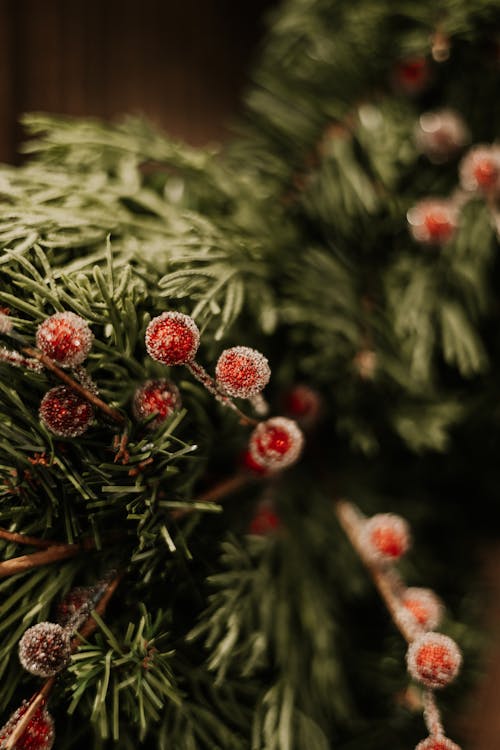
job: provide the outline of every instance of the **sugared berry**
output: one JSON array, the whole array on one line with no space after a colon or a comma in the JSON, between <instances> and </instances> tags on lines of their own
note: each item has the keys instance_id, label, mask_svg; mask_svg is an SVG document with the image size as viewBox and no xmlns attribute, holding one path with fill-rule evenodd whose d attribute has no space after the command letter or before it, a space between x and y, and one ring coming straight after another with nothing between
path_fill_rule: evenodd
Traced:
<instances>
[{"instance_id":1,"label":"sugared berry","mask_svg":"<svg viewBox=\"0 0 500 750\"><path fill-rule=\"evenodd\" d=\"M414 679L422 683L429 688L441 688L452 682L458 673L462 660L462 655L456 643L450 638L442 634L430 632L420 636L412 642L408 650L407 657L408 670Z\"/></svg>"},{"instance_id":2,"label":"sugared berry","mask_svg":"<svg viewBox=\"0 0 500 750\"><path fill-rule=\"evenodd\" d=\"M249 441L249 451L252 458L257 464L271 471L279 470L287 467L296 462L300 455L304 441L303 434L295 421L282 417L276 417L260 423L253 432Z\"/></svg>"},{"instance_id":3,"label":"sugared berry","mask_svg":"<svg viewBox=\"0 0 500 750\"><path fill-rule=\"evenodd\" d=\"M94 419L94 410L92 405L69 387L65 386L58 386L48 391L43 398L40 405L39 414L41 421L53 434L63 437L76 437L84 434Z\"/></svg>"},{"instance_id":4,"label":"sugared berry","mask_svg":"<svg viewBox=\"0 0 500 750\"><path fill-rule=\"evenodd\" d=\"M27 629L19 642L19 659L23 667L30 673L40 677L50 677L63 669L67 664L71 654L69 633L58 623L42 622Z\"/></svg>"},{"instance_id":5,"label":"sugared berry","mask_svg":"<svg viewBox=\"0 0 500 750\"><path fill-rule=\"evenodd\" d=\"M261 392L269 381L271 373L266 357L255 349L243 346L236 346L222 352L216 366L216 384L228 396L247 399Z\"/></svg>"},{"instance_id":6,"label":"sugared berry","mask_svg":"<svg viewBox=\"0 0 500 750\"><path fill-rule=\"evenodd\" d=\"M51 359L58 364L65 367L75 367L83 362L87 357L92 346L93 335L86 321L75 313L69 312L61 312L53 315L45 320L38 328L36 336L36 343L38 348Z\"/></svg>"},{"instance_id":7,"label":"sugared berry","mask_svg":"<svg viewBox=\"0 0 500 750\"><path fill-rule=\"evenodd\" d=\"M170 381L165 379L148 380L135 391L132 404L132 408L134 416L138 421L143 421L149 419L155 415L147 424L148 429L156 429L169 417L181 407L181 397L178 389L176 385Z\"/></svg>"}]
</instances>

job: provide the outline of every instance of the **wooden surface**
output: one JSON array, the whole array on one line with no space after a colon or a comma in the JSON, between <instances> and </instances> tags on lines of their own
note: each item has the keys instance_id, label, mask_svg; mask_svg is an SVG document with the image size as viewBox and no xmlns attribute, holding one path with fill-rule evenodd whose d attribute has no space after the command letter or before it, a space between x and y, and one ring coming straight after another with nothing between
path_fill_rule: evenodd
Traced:
<instances>
[{"instance_id":1,"label":"wooden surface","mask_svg":"<svg viewBox=\"0 0 500 750\"><path fill-rule=\"evenodd\" d=\"M79 115L98 115L109 119L120 113L144 113L173 135L197 145L226 136L228 122L234 117L250 60L255 51L263 28L261 20L263 12L273 0L0 0L0 161L12 161L21 134L16 122L21 112L38 110Z\"/></svg>"}]
</instances>

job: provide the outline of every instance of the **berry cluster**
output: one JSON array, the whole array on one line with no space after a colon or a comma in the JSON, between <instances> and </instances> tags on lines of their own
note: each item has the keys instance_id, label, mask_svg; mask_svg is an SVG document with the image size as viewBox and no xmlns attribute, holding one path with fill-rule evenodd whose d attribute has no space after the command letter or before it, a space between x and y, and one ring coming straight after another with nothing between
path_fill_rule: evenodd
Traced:
<instances>
[{"instance_id":1,"label":"berry cluster","mask_svg":"<svg viewBox=\"0 0 500 750\"><path fill-rule=\"evenodd\" d=\"M461 189L448 198L438 198L428 197L418 202L408 210L407 217L410 233L417 242L429 245L442 246L454 237L459 224L460 211L470 197L480 196L486 199L491 207L494 198L500 194L500 147L495 144L476 144L466 153L459 165L459 180ZM415 131L415 140L419 151L435 164L444 163L459 153L470 140L469 130L460 115L451 109L422 113Z\"/></svg>"},{"instance_id":2,"label":"berry cluster","mask_svg":"<svg viewBox=\"0 0 500 750\"><path fill-rule=\"evenodd\" d=\"M409 549L411 541L408 523L398 515L380 514L358 521L357 540L364 558L383 580L391 600L394 620L408 639L407 668L412 677L430 691L445 687L454 680L460 669L462 657L459 647L450 637L434 631L440 624L443 614L443 605L437 596L430 589L411 587L406 587L393 566ZM417 750L461 750L445 737L432 692L428 692L429 709L425 712L430 736L419 744Z\"/></svg>"}]
</instances>

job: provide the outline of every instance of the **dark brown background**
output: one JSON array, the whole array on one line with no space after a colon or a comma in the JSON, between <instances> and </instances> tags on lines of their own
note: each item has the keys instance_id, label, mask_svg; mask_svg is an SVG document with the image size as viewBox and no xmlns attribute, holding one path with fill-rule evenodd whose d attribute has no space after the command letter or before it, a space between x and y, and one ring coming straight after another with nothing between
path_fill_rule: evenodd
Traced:
<instances>
[{"instance_id":1,"label":"dark brown background","mask_svg":"<svg viewBox=\"0 0 500 750\"><path fill-rule=\"evenodd\" d=\"M21 112L37 110L83 115L98 115L108 118L123 112L144 113L172 134L197 145L225 137L227 124L235 114L248 67L263 30L262 14L273 0L0 0L0 161L14 160L20 129L16 123Z\"/></svg>"}]
</instances>

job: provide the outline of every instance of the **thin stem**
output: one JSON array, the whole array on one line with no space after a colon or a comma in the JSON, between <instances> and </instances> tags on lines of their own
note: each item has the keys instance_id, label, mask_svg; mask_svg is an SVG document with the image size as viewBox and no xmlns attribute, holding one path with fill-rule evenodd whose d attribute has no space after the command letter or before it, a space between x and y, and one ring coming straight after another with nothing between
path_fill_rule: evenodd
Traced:
<instances>
[{"instance_id":1,"label":"thin stem","mask_svg":"<svg viewBox=\"0 0 500 750\"><path fill-rule=\"evenodd\" d=\"M53 545L45 550L28 555L22 555L0 563L0 578L8 577L43 565L70 558L76 556L83 548L79 545Z\"/></svg>"},{"instance_id":2,"label":"thin stem","mask_svg":"<svg viewBox=\"0 0 500 750\"><path fill-rule=\"evenodd\" d=\"M223 480L194 499L193 503L216 503L233 493L255 481L258 481L259 478L254 476L249 473L240 473ZM177 510L171 511L171 517L176 520L185 516L197 509L188 507Z\"/></svg>"},{"instance_id":3,"label":"thin stem","mask_svg":"<svg viewBox=\"0 0 500 750\"><path fill-rule=\"evenodd\" d=\"M395 584L399 579L394 577L393 571L374 564L361 543L360 532L363 517L354 505L346 501L340 500L335 503L336 513L340 523L353 547L369 572L378 591L385 604L394 623L409 644L421 630L406 617L395 588Z\"/></svg>"},{"instance_id":4,"label":"thin stem","mask_svg":"<svg viewBox=\"0 0 500 750\"><path fill-rule=\"evenodd\" d=\"M56 545L55 541L41 539L14 532L11 532L0 527L0 538L13 543L37 547L43 549Z\"/></svg>"},{"instance_id":5,"label":"thin stem","mask_svg":"<svg viewBox=\"0 0 500 750\"><path fill-rule=\"evenodd\" d=\"M435 696L432 690L426 690L423 695L424 711L424 718L428 731L431 736L444 736L444 731L439 710L436 704Z\"/></svg>"},{"instance_id":6,"label":"thin stem","mask_svg":"<svg viewBox=\"0 0 500 750\"><path fill-rule=\"evenodd\" d=\"M242 423L248 425L255 426L259 424L259 421L247 415L237 407L229 397L220 391L210 374L199 364L193 360L185 364L187 368L196 379L223 405L229 408L238 414Z\"/></svg>"},{"instance_id":7,"label":"thin stem","mask_svg":"<svg viewBox=\"0 0 500 750\"><path fill-rule=\"evenodd\" d=\"M64 383L105 414L116 423L122 426L126 423L124 416L117 410L112 408L90 390L79 383L58 366L48 357L43 353L34 348L25 345L22 349L23 353L37 360L41 363Z\"/></svg>"}]
</instances>

